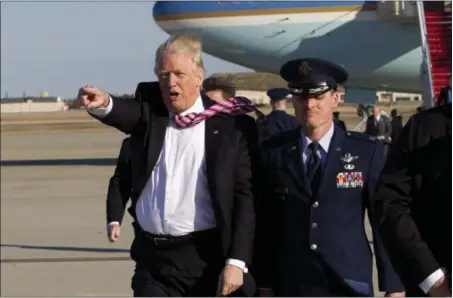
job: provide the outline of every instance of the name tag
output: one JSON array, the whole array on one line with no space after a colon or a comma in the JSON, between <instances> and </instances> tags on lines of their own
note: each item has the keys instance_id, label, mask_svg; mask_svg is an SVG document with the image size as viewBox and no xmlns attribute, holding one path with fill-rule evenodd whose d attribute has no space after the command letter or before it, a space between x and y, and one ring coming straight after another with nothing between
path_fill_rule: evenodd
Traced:
<instances>
[{"instance_id":1,"label":"name tag","mask_svg":"<svg viewBox=\"0 0 453 298\"><path fill-rule=\"evenodd\" d=\"M336 182L337 188L359 188L363 187L364 182L363 179L363 173L361 172L341 172L337 174L336 178Z\"/></svg>"}]
</instances>

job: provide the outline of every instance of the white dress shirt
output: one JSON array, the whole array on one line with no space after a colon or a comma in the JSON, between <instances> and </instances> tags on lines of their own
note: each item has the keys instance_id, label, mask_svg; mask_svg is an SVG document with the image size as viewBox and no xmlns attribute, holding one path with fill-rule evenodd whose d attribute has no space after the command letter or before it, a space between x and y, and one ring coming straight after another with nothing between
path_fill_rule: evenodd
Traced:
<instances>
[{"instance_id":1,"label":"white dress shirt","mask_svg":"<svg viewBox=\"0 0 453 298\"><path fill-rule=\"evenodd\" d=\"M438 269L427 277L423 282L421 282L419 286L424 293L427 294L434 284L437 282L445 275L443 270L442 269Z\"/></svg>"},{"instance_id":2,"label":"white dress shirt","mask_svg":"<svg viewBox=\"0 0 453 298\"><path fill-rule=\"evenodd\" d=\"M204 121L192 127L182 129L177 127L173 120L173 114L170 113L170 122L167 128L162 149L159 157L149 179L140 195L135 208L137 220L144 231L154 234L180 236L196 231L206 230L215 227L216 223L206 176L205 149L205 125ZM193 112L198 113L205 110L200 96L191 108L180 114L183 116ZM107 108L88 110L89 113L102 117L107 115L113 107L113 100L111 100ZM246 274L248 270L243 261L228 258L227 263L242 268Z\"/></svg>"},{"instance_id":3,"label":"white dress shirt","mask_svg":"<svg viewBox=\"0 0 453 298\"><path fill-rule=\"evenodd\" d=\"M136 207L136 215L141 227L146 231L153 234L180 236L196 231L214 228L216 224L207 183L205 157L205 121L189 128L177 128L171 119L167 128L163 145L160 155L152 173L139 198ZM192 113L198 113L204 110L202 101L199 97L194 105L182 114L182 116ZM173 113L169 117L173 119Z\"/></svg>"}]
</instances>

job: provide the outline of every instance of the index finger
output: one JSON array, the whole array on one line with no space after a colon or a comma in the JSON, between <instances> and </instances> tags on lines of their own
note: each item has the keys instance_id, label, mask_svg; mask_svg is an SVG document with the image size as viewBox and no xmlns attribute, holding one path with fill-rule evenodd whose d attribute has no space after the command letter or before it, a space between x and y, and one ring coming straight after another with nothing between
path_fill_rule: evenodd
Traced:
<instances>
[{"instance_id":1,"label":"index finger","mask_svg":"<svg viewBox=\"0 0 453 298\"><path fill-rule=\"evenodd\" d=\"M80 89L82 93L82 94L89 95L94 95L99 93L99 89L95 87L84 87L80 88Z\"/></svg>"}]
</instances>

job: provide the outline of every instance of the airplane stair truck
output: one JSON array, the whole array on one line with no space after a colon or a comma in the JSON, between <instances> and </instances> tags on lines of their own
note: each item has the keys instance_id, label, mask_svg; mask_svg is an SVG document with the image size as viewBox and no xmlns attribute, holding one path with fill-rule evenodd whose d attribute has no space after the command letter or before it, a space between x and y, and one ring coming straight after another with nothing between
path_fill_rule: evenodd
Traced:
<instances>
[{"instance_id":1,"label":"airplane stair truck","mask_svg":"<svg viewBox=\"0 0 453 298\"><path fill-rule=\"evenodd\" d=\"M423 2L417 2L417 8L421 34L424 63L422 76L424 76L425 90L424 99L425 103L425 107L429 108L433 106L437 100L441 89L449 84L452 68L452 19L451 6L449 10L444 1L425 1Z\"/></svg>"},{"instance_id":2,"label":"airplane stair truck","mask_svg":"<svg viewBox=\"0 0 453 298\"><path fill-rule=\"evenodd\" d=\"M434 102L436 102L442 88L449 84L452 67L452 16L451 9L446 9L445 2L431 2L425 1L423 5L425 20L427 45L431 63L431 72L434 98Z\"/></svg>"}]
</instances>

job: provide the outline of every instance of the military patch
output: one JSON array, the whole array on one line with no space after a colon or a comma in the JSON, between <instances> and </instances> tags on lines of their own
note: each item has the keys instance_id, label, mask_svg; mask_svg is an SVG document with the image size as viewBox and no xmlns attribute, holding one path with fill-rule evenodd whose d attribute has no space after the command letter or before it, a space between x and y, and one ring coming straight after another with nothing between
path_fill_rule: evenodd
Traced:
<instances>
[{"instance_id":1,"label":"military patch","mask_svg":"<svg viewBox=\"0 0 453 298\"><path fill-rule=\"evenodd\" d=\"M359 188L363 187L364 182L363 179L363 173L361 172L341 172L337 174L336 178L336 182L337 188Z\"/></svg>"}]
</instances>

